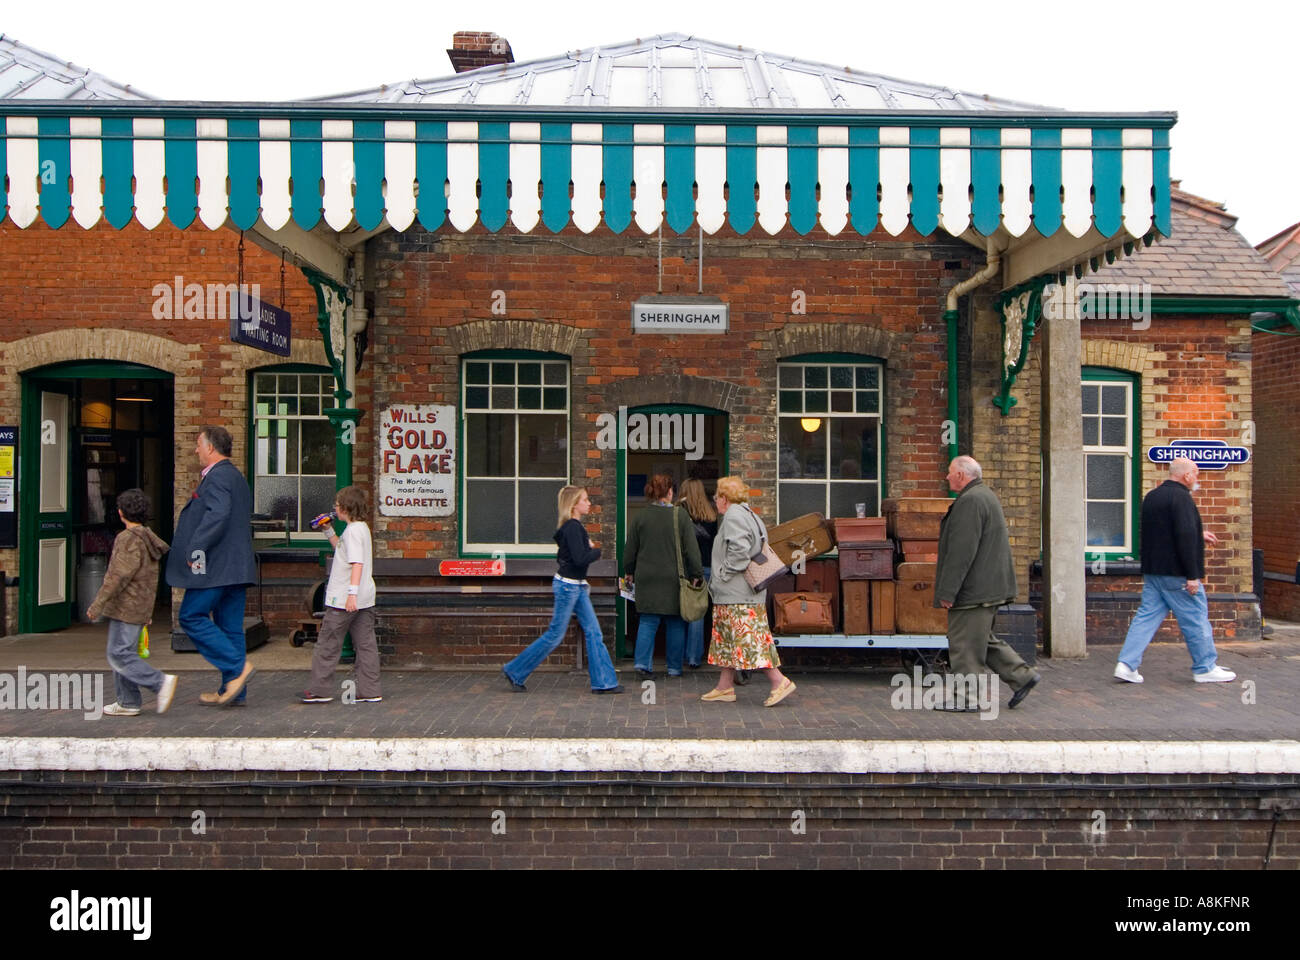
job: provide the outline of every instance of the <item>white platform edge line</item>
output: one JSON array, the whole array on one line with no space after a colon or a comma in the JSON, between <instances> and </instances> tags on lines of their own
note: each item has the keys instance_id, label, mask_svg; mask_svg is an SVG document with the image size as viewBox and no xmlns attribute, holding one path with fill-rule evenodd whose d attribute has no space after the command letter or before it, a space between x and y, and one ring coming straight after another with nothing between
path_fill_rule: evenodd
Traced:
<instances>
[{"instance_id":1,"label":"white platform edge line","mask_svg":"<svg viewBox=\"0 0 1300 960\"><path fill-rule=\"evenodd\" d=\"M82 770L419 771L468 770L475 771L873 773L1300 774L1300 741L1016 741L862 740L746 741L690 739L535 739L501 738L452 739L220 738L9 738L0 738L0 771L41 770Z\"/></svg>"}]
</instances>

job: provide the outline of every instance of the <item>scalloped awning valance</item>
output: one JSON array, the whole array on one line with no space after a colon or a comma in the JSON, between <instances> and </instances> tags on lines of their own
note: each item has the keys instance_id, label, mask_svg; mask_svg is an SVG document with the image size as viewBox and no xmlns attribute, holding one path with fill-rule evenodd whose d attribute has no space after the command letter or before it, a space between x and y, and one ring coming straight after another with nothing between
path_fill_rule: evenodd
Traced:
<instances>
[{"instance_id":1,"label":"scalloped awning valance","mask_svg":"<svg viewBox=\"0 0 1300 960\"><path fill-rule=\"evenodd\" d=\"M167 220L177 227L284 226L405 230L416 222L428 229L565 229L655 232L663 224L679 234L698 225L710 235L727 226L742 235L754 230L869 234L879 226L894 236L911 227L925 237L941 229L954 236L1089 234L1110 238L1169 232L1169 114L1009 116L1002 114L740 113L457 110L309 104L205 105L25 102L0 105L0 169L8 174L0 199L13 223L25 229L38 219L57 229L70 219L86 229L103 219L120 229L133 218L149 230Z\"/></svg>"}]
</instances>

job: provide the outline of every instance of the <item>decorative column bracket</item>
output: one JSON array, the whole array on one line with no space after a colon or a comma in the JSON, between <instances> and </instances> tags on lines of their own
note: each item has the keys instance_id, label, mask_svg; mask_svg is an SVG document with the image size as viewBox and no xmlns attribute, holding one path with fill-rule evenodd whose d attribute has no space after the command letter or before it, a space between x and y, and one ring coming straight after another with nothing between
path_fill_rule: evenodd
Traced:
<instances>
[{"instance_id":1,"label":"decorative column bracket","mask_svg":"<svg viewBox=\"0 0 1300 960\"><path fill-rule=\"evenodd\" d=\"M1042 316L1042 299L1044 287L1051 281L1052 277L1038 277L1000 295L996 303L1002 326L1002 356L1000 393L991 401L1000 409L1003 416L1008 416L1018 400L1010 392L1027 359L1029 348Z\"/></svg>"},{"instance_id":2,"label":"decorative column bracket","mask_svg":"<svg viewBox=\"0 0 1300 960\"><path fill-rule=\"evenodd\" d=\"M336 407L321 411L329 418L334 431L336 443L336 490L352 483L353 462L356 428L364 412L348 405L353 396L346 386L346 345L348 308L351 303L351 296L347 288L322 273L307 267L300 267L316 293L318 309L318 325L325 353L334 374Z\"/></svg>"}]
</instances>

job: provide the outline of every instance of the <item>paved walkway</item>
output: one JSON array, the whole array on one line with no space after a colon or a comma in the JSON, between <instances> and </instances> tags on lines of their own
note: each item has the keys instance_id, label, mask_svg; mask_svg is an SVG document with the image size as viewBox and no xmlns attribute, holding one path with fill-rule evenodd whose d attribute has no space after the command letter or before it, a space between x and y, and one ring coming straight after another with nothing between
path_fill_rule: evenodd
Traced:
<instances>
[{"instance_id":1,"label":"paved walkway","mask_svg":"<svg viewBox=\"0 0 1300 960\"><path fill-rule=\"evenodd\" d=\"M1010 690L1001 689L997 712L954 714L898 707L896 660L882 657L877 667L853 673L791 672L799 690L776 708L763 708L768 685L760 675L738 691L738 703L702 703L699 699L717 677L708 667L678 679L663 676L645 690L633 678L630 662L619 666L626 693L594 697L582 672L539 672L530 679L527 694L513 694L497 672L386 672L383 677L385 700L377 704L298 704L294 697L304 684L312 650L277 641L251 655L261 670L251 683L248 707L215 708L199 704L198 692L216 687L216 673L197 655L158 650L153 662L182 674L176 701L167 715L145 712L136 718L85 717L95 710L0 709L0 738L415 738L678 739L738 741L966 741L1245 742L1294 741L1300 733L1300 625L1277 625L1274 636L1257 643L1221 643L1220 662L1239 675L1229 684L1193 684L1183 645L1155 644L1143 664L1144 686L1121 683L1110 678L1117 647L1097 647L1086 660L1039 660L1043 682L1016 711L1005 709ZM90 627L60 635L0 638L0 675L90 671L103 678L105 702L113 701L111 677L102 658L103 627Z\"/></svg>"}]
</instances>

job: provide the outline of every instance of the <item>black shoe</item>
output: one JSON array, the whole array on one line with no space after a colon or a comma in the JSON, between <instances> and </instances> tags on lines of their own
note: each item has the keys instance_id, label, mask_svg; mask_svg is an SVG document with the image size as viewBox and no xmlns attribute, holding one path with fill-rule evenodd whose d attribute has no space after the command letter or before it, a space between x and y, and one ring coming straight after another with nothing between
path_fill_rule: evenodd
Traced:
<instances>
[{"instance_id":1,"label":"black shoe","mask_svg":"<svg viewBox=\"0 0 1300 960\"><path fill-rule=\"evenodd\" d=\"M502 670L502 674L509 684L511 688L512 692L518 693L527 692L524 684L517 683L510 678L503 668Z\"/></svg>"},{"instance_id":2,"label":"black shoe","mask_svg":"<svg viewBox=\"0 0 1300 960\"><path fill-rule=\"evenodd\" d=\"M689 663L688 665L689 669L696 670L701 667L701 663Z\"/></svg>"},{"instance_id":3,"label":"black shoe","mask_svg":"<svg viewBox=\"0 0 1300 960\"><path fill-rule=\"evenodd\" d=\"M1008 705L1009 709L1015 709L1041 680L1041 675L1035 673L1024 685L1013 693Z\"/></svg>"},{"instance_id":4,"label":"black shoe","mask_svg":"<svg viewBox=\"0 0 1300 960\"><path fill-rule=\"evenodd\" d=\"M737 670L734 675L734 683L738 685L746 685L750 680L750 671L744 670Z\"/></svg>"},{"instance_id":5,"label":"black shoe","mask_svg":"<svg viewBox=\"0 0 1300 960\"><path fill-rule=\"evenodd\" d=\"M593 689L592 693L597 695L610 694L618 694L624 692L624 688L621 684L611 688L597 689Z\"/></svg>"},{"instance_id":6,"label":"black shoe","mask_svg":"<svg viewBox=\"0 0 1300 960\"><path fill-rule=\"evenodd\" d=\"M645 670L637 667L635 671L638 678L644 680L651 680L655 679L655 673L651 670Z\"/></svg>"}]
</instances>

